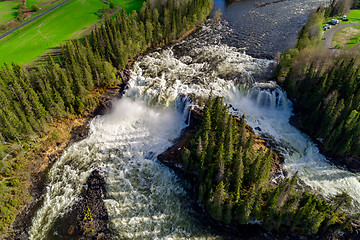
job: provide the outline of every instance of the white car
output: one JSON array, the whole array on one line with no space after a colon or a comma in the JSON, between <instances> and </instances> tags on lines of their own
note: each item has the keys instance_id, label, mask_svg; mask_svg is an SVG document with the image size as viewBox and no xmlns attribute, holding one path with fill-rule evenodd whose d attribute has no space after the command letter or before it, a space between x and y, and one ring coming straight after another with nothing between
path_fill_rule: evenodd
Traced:
<instances>
[{"instance_id":1,"label":"white car","mask_svg":"<svg viewBox=\"0 0 360 240\"><path fill-rule=\"evenodd\" d=\"M335 25L339 23L339 21L335 19L332 19L330 22L330 24Z\"/></svg>"},{"instance_id":2,"label":"white car","mask_svg":"<svg viewBox=\"0 0 360 240\"><path fill-rule=\"evenodd\" d=\"M327 24L323 26L323 30L326 31L326 30L331 28L331 25Z\"/></svg>"}]
</instances>

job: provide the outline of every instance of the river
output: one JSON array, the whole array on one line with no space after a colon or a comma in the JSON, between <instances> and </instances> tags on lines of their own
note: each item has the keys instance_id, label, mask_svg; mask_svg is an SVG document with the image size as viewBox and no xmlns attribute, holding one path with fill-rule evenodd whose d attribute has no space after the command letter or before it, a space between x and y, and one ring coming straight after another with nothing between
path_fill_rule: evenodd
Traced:
<instances>
[{"instance_id":1,"label":"river","mask_svg":"<svg viewBox=\"0 0 360 240\"><path fill-rule=\"evenodd\" d=\"M90 132L87 138L70 146L49 170L46 191L43 202L32 221L32 226L28 234L30 239L64 239L54 228L55 221L68 213L78 200L87 178L93 169L99 169L105 178L107 192L105 202L109 215L110 239L226 239L226 233L215 231L201 221L201 214L194 209L195 201L189 194L189 186L172 171L157 161L156 156L172 145L184 127L189 114L189 107L210 94L222 96L229 105L229 110L235 115L246 114L248 124L256 129L256 134L272 140L285 157L285 169L291 175L298 171L301 184L299 187L308 188L328 199L341 191L346 191L354 200L350 211L358 211L360 207L360 176L338 168L332 164L321 154L310 138L288 123L292 112L292 105L282 90L271 80L274 63L271 59L277 53L293 45L298 31L305 22L309 11L321 2L313 0L301 0L287 1L256 8L253 1L246 0L229 4L222 1L216 1L216 8L221 8L224 15L223 19L219 24L212 26L210 21L197 32L183 41L173 46L151 52L139 58L135 63L132 70L128 88L122 99L114 101L113 108L107 115L95 117L90 123ZM257 233L258 239L271 239L264 233ZM194 102L182 96L191 96Z\"/></svg>"}]
</instances>

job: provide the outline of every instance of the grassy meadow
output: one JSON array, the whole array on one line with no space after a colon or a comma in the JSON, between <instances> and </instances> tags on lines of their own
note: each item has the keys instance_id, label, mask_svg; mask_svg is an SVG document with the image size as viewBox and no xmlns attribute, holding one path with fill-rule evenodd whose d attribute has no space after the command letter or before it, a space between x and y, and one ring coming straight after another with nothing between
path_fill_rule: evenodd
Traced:
<instances>
[{"instance_id":1,"label":"grassy meadow","mask_svg":"<svg viewBox=\"0 0 360 240\"><path fill-rule=\"evenodd\" d=\"M71 39L74 33L81 30L87 26L93 24L99 20L99 14L97 14L103 7L104 3L100 0L73 0L52 12L42 17L30 24L8 36L0 41L0 63L9 63L14 62L26 64L39 57L51 48L56 46L66 40Z\"/></svg>"},{"instance_id":2,"label":"grassy meadow","mask_svg":"<svg viewBox=\"0 0 360 240\"><path fill-rule=\"evenodd\" d=\"M44 5L49 2L53 2L49 0L26 0L26 4L27 8L29 8L30 9L33 4L35 4L39 6L40 8L43 4ZM58 3L62 2L60 1L56 2Z\"/></svg>"},{"instance_id":3,"label":"grassy meadow","mask_svg":"<svg viewBox=\"0 0 360 240\"><path fill-rule=\"evenodd\" d=\"M18 6L21 3L17 2L0 2L0 25L5 24L10 21L16 18Z\"/></svg>"},{"instance_id":4,"label":"grassy meadow","mask_svg":"<svg viewBox=\"0 0 360 240\"><path fill-rule=\"evenodd\" d=\"M123 6L123 7L127 13L131 13L134 10L139 11L141 8L144 1L145 0L113 0L112 3L113 1L115 5Z\"/></svg>"},{"instance_id":5,"label":"grassy meadow","mask_svg":"<svg viewBox=\"0 0 360 240\"><path fill-rule=\"evenodd\" d=\"M349 26L337 32L334 37L332 45L336 48L339 49L349 49L358 43L359 43L360 37L360 26Z\"/></svg>"},{"instance_id":6,"label":"grassy meadow","mask_svg":"<svg viewBox=\"0 0 360 240\"><path fill-rule=\"evenodd\" d=\"M50 49L57 46L62 42L71 39L78 38L85 34L89 34L89 27L98 21L101 16L100 11L104 8L108 10L109 6L100 0L73 0L50 13L42 17L37 20L13 33L0 41L0 64L14 62L26 64L39 57ZM144 0L114 0L115 5L124 6L125 11L130 13L134 10L139 11ZM35 2L40 2L46 0L29 0Z\"/></svg>"},{"instance_id":7,"label":"grassy meadow","mask_svg":"<svg viewBox=\"0 0 360 240\"><path fill-rule=\"evenodd\" d=\"M348 15L347 17L350 18L358 18L360 21L360 10L352 10Z\"/></svg>"}]
</instances>

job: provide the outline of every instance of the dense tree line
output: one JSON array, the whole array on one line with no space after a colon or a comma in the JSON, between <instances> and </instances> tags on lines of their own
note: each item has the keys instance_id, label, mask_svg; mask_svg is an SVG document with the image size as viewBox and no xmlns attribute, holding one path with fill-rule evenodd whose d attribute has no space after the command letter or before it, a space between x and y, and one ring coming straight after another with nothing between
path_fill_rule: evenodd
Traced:
<instances>
[{"instance_id":1,"label":"dense tree line","mask_svg":"<svg viewBox=\"0 0 360 240\"><path fill-rule=\"evenodd\" d=\"M86 109L95 105L97 100L88 96L89 91L94 87L107 86L117 82L115 74L116 70L110 63L101 60L100 54L95 54L82 45L70 42L63 47L62 54L61 63L57 63L52 59L43 66L39 66L35 69L31 70L26 69L14 63L10 66L6 65L0 68L0 137L1 141L7 141L23 139L34 133L43 131L46 124L62 117L69 113L79 113Z\"/></svg>"},{"instance_id":2,"label":"dense tree line","mask_svg":"<svg viewBox=\"0 0 360 240\"><path fill-rule=\"evenodd\" d=\"M360 67L354 59L337 59L330 68L313 63L306 67L303 72L296 72L290 71L283 84L284 88L297 100L297 104L302 108L303 114L303 123L306 128L317 137L323 139L323 143L328 150L335 154L340 154L351 153L355 156L360 156Z\"/></svg>"},{"instance_id":3,"label":"dense tree line","mask_svg":"<svg viewBox=\"0 0 360 240\"><path fill-rule=\"evenodd\" d=\"M353 8L356 9L360 9L360 0L354 0L353 3L354 1L353 6Z\"/></svg>"},{"instance_id":4,"label":"dense tree line","mask_svg":"<svg viewBox=\"0 0 360 240\"><path fill-rule=\"evenodd\" d=\"M308 19L308 23L302 27L302 28L299 33L295 48L299 51L307 47L311 47L318 43L322 36L322 24L324 20L324 16L325 12L323 8L319 7L316 12L310 15Z\"/></svg>"},{"instance_id":5,"label":"dense tree line","mask_svg":"<svg viewBox=\"0 0 360 240\"><path fill-rule=\"evenodd\" d=\"M317 44L319 38L315 39L308 38L306 32L310 29L315 27L320 28L323 17L323 13L320 9L308 19L309 21L299 34L298 43L295 48L286 50L281 56L277 71L277 78L292 99L296 100L296 105L301 112L301 120L305 129L315 137L322 140L324 147L333 154L337 155L350 154L356 157L360 157L360 120L359 116L360 106L360 94L359 90L360 86L359 63L355 58L343 55L336 58L323 51L319 51L313 46Z\"/></svg>"},{"instance_id":6,"label":"dense tree line","mask_svg":"<svg viewBox=\"0 0 360 240\"><path fill-rule=\"evenodd\" d=\"M10 66L6 65L0 68L0 102L1 106L0 113L0 141L8 141L25 138L35 132L42 132L46 123L62 117L69 113L79 113L95 105L97 100L89 95L89 91L95 87L105 87L120 82L116 75L116 70L125 67L129 59L152 45L160 45L172 42L187 31L204 20L211 10L212 2L208 0L176 1L170 0L158 9L151 6L149 2L145 2L140 12L133 11L132 15L127 15L124 11L114 19L108 18L104 24L94 30L91 36L83 41L70 41L62 46L60 56L55 62L53 58L34 69L29 70L14 63Z\"/></svg>"},{"instance_id":7,"label":"dense tree line","mask_svg":"<svg viewBox=\"0 0 360 240\"><path fill-rule=\"evenodd\" d=\"M95 29L92 34L92 42L93 50L99 52L103 58L108 60L113 63L115 67L122 68L127 64L128 60L151 46L161 46L173 42L189 30L197 26L205 20L211 10L213 5L212 0L196 0L188 1L168 0L165 4L155 8L151 5L149 1L144 3L139 13L134 11L128 16L124 11L114 19L107 19L105 24L100 27Z\"/></svg>"},{"instance_id":8,"label":"dense tree line","mask_svg":"<svg viewBox=\"0 0 360 240\"><path fill-rule=\"evenodd\" d=\"M340 16L348 14L351 8L359 6L358 5L359 1L357 0L332 0L330 5L327 9L327 15L331 17L336 16Z\"/></svg>"},{"instance_id":9,"label":"dense tree line","mask_svg":"<svg viewBox=\"0 0 360 240\"><path fill-rule=\"evenodd\" d=\"M286 179L276 187L269 183L269 176L273 159L273 150L259 146L254 146L254 136L252 131L246 130L246 124L245 117L236 118L229 114L221 98L217 97L215 100L209 99L203 115L203 121L201 127L187 148L182 151L183 167L189 171L198 171L199 177L198 198L204 205L214 219L228 223L248 224L252 220L260 220L265 228L269 230L297 231L307 234L315 234L320 231L325 232L330 228L340 228L344 217L339 211L339 207L335 207L306 192L302 193L295 191L296 176Z\"/></svg>"},{"instance_id":10,"label":"dense tree line","mask_svg":"<svg viewBox=\"0 0 360 240\"><path fill-rule=\"evenodd\" d=\"M127 15L124 11L113 19L109 18L92 32L91 36L87 37L81 41L70 41L61 46L59 56L53 59L51 57L43 63L32 69L28 69L15 63L0 67L0 160L6 155L7 147L13 142L23 142L30 138L35 138L48 130L48 125L70 114L79 114L94 107L98 104L97 96L91 92L96 88L103 88L123 82L116 72L127 65L129 60L151 46L160 46L170 43L183 34L203 22L211 11L212 5L212 0L198 0L178 1L170 0L162 5L155 7L146 2L139 13L134 11L131 15ZM17 163L8 159L0 162L0 220L0 232L5 230L15 217L13 210L20 207L21 201L15 201L16 189L22 188L19 180L11 174L19 168Z\"/></svg>"}]
</instances>

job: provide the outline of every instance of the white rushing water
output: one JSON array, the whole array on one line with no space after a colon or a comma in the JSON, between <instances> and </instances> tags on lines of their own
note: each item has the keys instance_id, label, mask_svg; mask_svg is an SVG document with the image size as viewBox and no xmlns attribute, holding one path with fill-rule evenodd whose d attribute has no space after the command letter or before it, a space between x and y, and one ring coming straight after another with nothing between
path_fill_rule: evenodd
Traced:
<instances>
[{"instance_id":1,"label":"white rushing water","mask_svg":"<svg viewBox=\"0 0 360 240\"><path fill-rule=\"evenodd\" d=\"M108 210L113 239L188 239L193 236L200 236L193 239L202 239L210 235L197 228L189 214L191 201L174 173L156 160L156 156L172 145L175 138L179 136L181 130L184 126L183 117L188 113L173 109L164 111L148 108L144 102L125 97L115 103L113 111L109 114L97 117L91 121L89 137L71 146L54 165L49 173L50 180L45 197L44 203L34 219L32 228L30 232L30 239L48 239L47 235L57 217L68 211L70 206L75 203L87 177L94 168L101 169L106 179L107 198L105 204Z\"/></svg>"},{"instance_id":2,"label":"white rushing water","mask_svg":"<svg viewBox=\"0 0 360 240\"><path fill-rule=\"evenodd\" d=\"M256 133L272 139L279 147L286 159L285 167L290 174L299 173L299 177L305 185L326 197L330 197L341 191L347 192L354 200L353 210L360 210L360 188L359 175L337 168L326 160L309 138L288 123L291 112L291 104L284 93L273 82L261 81L261 77L268 75L272 61L253 58L245 54L243 50L212 42L207 44L196 38L192 38L168 49L152 52L138 60L134 65L126 96L115 102L112 112L104 116L98 116L90 122L90 135L85 139L72 145L52 167L48 174L47 189L43 203L33 220L29 234L31 239L46 239L56 219L68 212L77 200L89 174L94 169L100 169L105 178L107 193L105 204L108 209L112 239L209 239L216 238L197 225L192 213L191 201L187 195L181 182L172 171L165 167L156 160L156 156L173 144L175 139L179 136L188 115L186 101L181 96L187 95L197 100L207 98L209 94L223 96L234 114L241 115L245 113L249 126L261 128ZM238 87L240 82L251 84L255 88ZM207 32L210 28L204 27L203 32Z\"/></svg>"},{"instance_id":3,"label":"white rushing water","mask_svg":"<svg viewBox=\"0 0 360 240\"><path fill-rule=\"evenodd\" d=\"M249 125L254 129L257 134L269 138L275 142L279 149L285 157L285 168L291 176L297 172L305 187L310 187L314 193L318 193L329 199L335 195L344 191L350 195L353 200L352 206L349 210L354 213L360 210L360 175L337 167L324 157L309 137L291 125L288 121L292 114L291 102L287 99L286 95L274 82L264 81L260 79L254 79L253 76L263 76L273 61L255 59L245 54L239 49L220 44L214 45L206 45L198 44L192 50L180 56L176 56L171 48L150 54L141 59L134 67L135 76L132 84L138 86L132 90L144 94L145 98L151 102L149 95L164 102L175 98L180 93L197 97L201 96L205 98L210 94L223 96L226 102L232 106L229 110L234 114L240 116L245 114ZM242 77L238 79L251 84L252 88L242 85L238 85L236 81L224 79L234 75Z\"/></svg>"}]
</instances>

